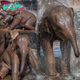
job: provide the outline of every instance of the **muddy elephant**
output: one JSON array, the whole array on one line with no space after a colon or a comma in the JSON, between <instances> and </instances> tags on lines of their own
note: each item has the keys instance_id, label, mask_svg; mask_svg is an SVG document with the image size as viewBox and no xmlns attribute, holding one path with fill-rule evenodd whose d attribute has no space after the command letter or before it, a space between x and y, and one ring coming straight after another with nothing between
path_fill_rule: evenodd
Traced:
<instances>
[{"instance_id":1,"label":"muddy elephant","mask_svg":"<svg viewBox=\"0 0 80 80\"><path fill-rule=\"evenodd\" d=\"M6 31L0 31L0 57L2 55L5 50L8 46L10 42L11 36L10 32Z\"/></svg>"},{"instance_id":2,"label":"muddy elephant","mask_svg":"<svg viewBox=\"0 0 80 80\"><path fill-rule=\"evenodd\" d=\"M40 35L40 41L43 51L45 59L46 65L46 71L48 75L54 75L58 72L57 71L55 67L55 60L52 48L53 46L53 41L58 40L60 40L60 44L61 48L60 46L62 52L61 67L61 73L67 75L65 74L69 74L70 70L70 62L71 48L71 44L72 46L76 57L79 57L79 52L76 39L76 34L74 28L74 20L73 22L74 17L74 13L72 8L68 8L64 6L59 2L56 0L54 0L50 2L51 3L45 4L43 5L40 11L41 13L42 11L44 12L40 15L38 16L41 16L41 20L39 19L40 20L38 26L40 28L38 28Z\"/></svg>"},{"instance_id":3,"label":"muddy elephant","mask_svg":"<svg viewBox=\"0 0 80 80\"><path fill-rule=\"evenodd\" d=\"M36 20L36 18L34 14L26 10L7 10L8 14L9 15L13 16L13 21L10 26L9 28L10 30L14 29L17 25L19 25L23 28L30 30L35 30ZM6 25L6 27L7 27L7 26Z\"/></svg>"},{"instance_id":4,"label":"muddy elephant","mask_svg":"<svg viewBox=\"0 0 80 80\"><path fill-rule=\"evenodd\" d=\"M30 64L32 68L37 72L39 68L38 67L36 59L34 56L30 47L30 44L29 39L27 35L18 35L15 39L12 44L10 44L1 57L0 70L0 78L4 78L9 72L10 69L12 72L12 80L18 80L19 76L23 73L24 70L26 74L28 72L30 71Z\"/></svg>"}]
</instances>

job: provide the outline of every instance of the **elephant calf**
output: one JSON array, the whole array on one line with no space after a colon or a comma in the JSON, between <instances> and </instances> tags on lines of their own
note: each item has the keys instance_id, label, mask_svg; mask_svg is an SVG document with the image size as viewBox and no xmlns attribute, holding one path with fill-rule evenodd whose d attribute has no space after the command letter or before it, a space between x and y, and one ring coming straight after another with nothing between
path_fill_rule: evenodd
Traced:
<instances>
[{"instance_id":1,"label":"elephant calf","mask_svg":"<svg viewBox=\"0 0 80 80\"><path fill-rule=\"evenodd\" d=\"M35 30L36 20L36 19L35 15L30 12L29 12L25 10L7 10L8 15L14 16L13 17L13 23L12 21L11 25L9 29L11 30L13 29L18 25L19 25L24 28L30 30ZM8 25L8 24L7 23L7 25ZM6 27L7 27L7 26L6 25Z\"/></svg>"},{"instance_id":2,"label":"elephant calf","mask_svg":"<svg viewBox=\"0 0 80 80\"><path fill-rule=\"evenodd\" d=\"M68 8L66 7L57 0L52 0L48 5L47 3L42 6L41 10L44 10L43 13L42 18L41 16L41 21L38 22L40 22L39 25L39 30L38 28L40 35L40 39L41 43L45 58L46 66L46 70L48 75L54 75L58 72L57 71L55 67L55 60L52 48L53 46L53 42L56 40L60 40L60 46L62 54L61 63L61 73L67 75L65 74L69 74L70 70L70 60L71 48L71 44L72 46L76 57L79 57L79 51L76 38L76 34L74 28L74 13L72 8ZM43 11L39 11L41 12Z\"/></svg>"},{"instance_id":3,"label":"elephant calf","mask_svg":"<svg viewBox=\"0 0 80 80\"><path fill-rule=\"evenodd\" d=\"M39 68L38 67L36 59L33 54L31 50L30 45L29 39L27 35L18 35L15 39L12 44L10 44L1 57L0 70L0 78L4 78L9 72L10 69L12 72L12 80L18 80L19 75L21 75L24 70L25 66L28 65L28 67L27 68L29 67L28 63L31 64L32 68L36 71L38 71ZM27 70L27 69L26 69L25 74Z\"/></svg>"}]
</instances>

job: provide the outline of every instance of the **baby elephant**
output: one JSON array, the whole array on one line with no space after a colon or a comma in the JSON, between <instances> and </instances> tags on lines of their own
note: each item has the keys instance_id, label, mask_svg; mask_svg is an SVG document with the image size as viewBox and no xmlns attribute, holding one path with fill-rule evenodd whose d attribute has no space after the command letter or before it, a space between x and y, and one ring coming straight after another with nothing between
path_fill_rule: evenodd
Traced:
<instances>
[{"instance_id":1,"label":"baby elephant","mask_svg":"<svg viewBox=\"0 0 80 80\"><path fill-rule=\"evenodd\" d=\"M7 10L8 15L13 16L13 22L11 24L9 29L12 30L13 29L18 25L19 25L24 28L30 30L35 30L36 20L36 19L35 15L30 12L29 12L25 10ZM7 23L7 25L8 25L8 24ZM6 27L7 27L7 26L6 25Z\"/></svg>"},{"instance_id":2,"label":"baby elephant","mask_svg":"<svg viewBox=\"0 0 80 80\"><path fill-rule=\"evenodd\" d=\"M0 78L3 79L9 72L10 69L12 72L12 80L18 80L18 77L21 75L25 68L25 67L28 68L28 69L25 70L25 74L26 73L28 72L29 67L29 63L30 64L32 68L36 71L38 71L39 68L37 64L37 61L33 54L31 50L30 45L29 39L27 35L18 35L15 39L12 44L10 44L1 57L0 70ZM28 64L28 67L25 66L27 66Z\"/></svg>"}]
</instances>

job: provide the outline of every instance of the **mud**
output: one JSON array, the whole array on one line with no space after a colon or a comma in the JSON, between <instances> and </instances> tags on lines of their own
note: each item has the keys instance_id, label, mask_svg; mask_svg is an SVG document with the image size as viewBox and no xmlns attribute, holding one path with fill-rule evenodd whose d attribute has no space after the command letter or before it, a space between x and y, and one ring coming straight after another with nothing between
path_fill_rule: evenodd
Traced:
<instances>
[{"instance_id":1,"label":"mud","mask_svg":"<svg viewBox=\"0 0 80 80\"><path fill-rule=\"evenodd\" d=\"M61 77L58 73L56 76L50 76L44 75L46 76L40 75L34 75L31 74L27 75L23 78L21 79L17 79L20 80L80 80L80 78L71 77L70 75L68 76L64 76L66 77L62 76ZM11 75L6 76L4 79L0 79L1 80L11 80Z\"/></svg>"},{"instance_id":2,"label":"mud","mask_svg":"<svg viewBox=\"0 0 80 80\"><path fill-rule=\"evenodd\" d=\"M78 77L76 77L70 74L71 75L61 75L60 70L60 61L61 61L59 57L55 58L56 60L56 66L58 73L57 75L53 76L49 76L46 74L45 73L45 69L46 65L45 67L44 57L40 57L39 55L40 60L39 58L38 62L39 60L39 65L41 70L42 71L38 73L40 74L36 74L34 71L34 70L30 72L30 73L25 75L25 76L20 78L19 80L80 80L80 78ZM11 75L6 76L4 79L0 79L1 80L11 80Z\"/></svg>"}]
</instances>

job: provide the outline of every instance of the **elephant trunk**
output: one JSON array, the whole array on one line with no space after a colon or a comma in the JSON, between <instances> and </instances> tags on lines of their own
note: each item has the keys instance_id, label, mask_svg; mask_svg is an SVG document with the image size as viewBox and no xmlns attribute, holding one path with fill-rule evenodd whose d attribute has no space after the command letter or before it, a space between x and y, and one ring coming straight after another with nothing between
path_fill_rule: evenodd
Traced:
<instances>
[{"instance_id":1,"label":"elephant trunk","mask_svg":"<svg viewBox=\"0 0 80 80\"><path fill-rule=\"evenodd\" d=\"M26 55L24 55L25 53L22 55L21 62L21 64L20 75L23 71L25 63Z\"/></svg>"},{"instance_id":2,"label":"elephant trunk","mask_svg":"<svg viewBox=\"0 0 80 80\"><path fill-rule=\"evenodd\" d=\"M74 52L76 57L79 57L79 52L77 43L76 38L76 34L73 34L76 32L70 34L70 41L73 47Z\"/></svg>"}]
</instances>

